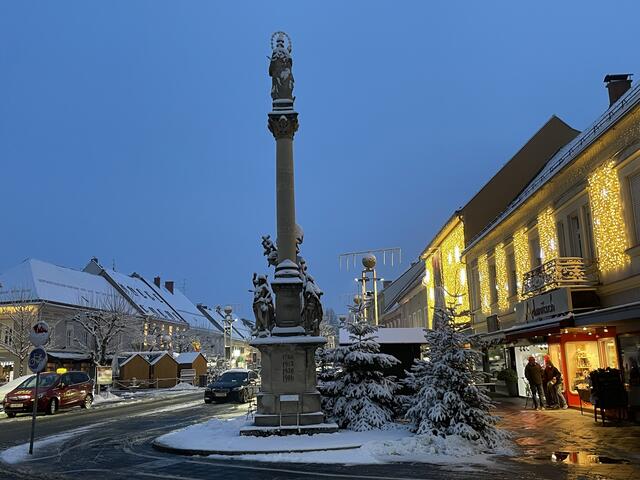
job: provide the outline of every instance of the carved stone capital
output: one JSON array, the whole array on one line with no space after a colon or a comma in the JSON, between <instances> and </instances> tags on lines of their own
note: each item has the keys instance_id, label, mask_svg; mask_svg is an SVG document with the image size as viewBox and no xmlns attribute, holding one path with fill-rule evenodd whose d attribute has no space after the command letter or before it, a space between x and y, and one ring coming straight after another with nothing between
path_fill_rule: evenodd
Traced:
<instances>
[{"instance_id":1,"label":"carved stone capital","mask_svg":"<svg viewBox=\"0 0 640 480\"><path fill-rule=\"evenodd\" d=\"M281 114L278 113L274 114L269 114L268 121L268 128L274 136L275 140L282 138L288 138L293 139L295 133L298 129L298 114L294 111L293 113Z\"/></svg>"}]
</instances>

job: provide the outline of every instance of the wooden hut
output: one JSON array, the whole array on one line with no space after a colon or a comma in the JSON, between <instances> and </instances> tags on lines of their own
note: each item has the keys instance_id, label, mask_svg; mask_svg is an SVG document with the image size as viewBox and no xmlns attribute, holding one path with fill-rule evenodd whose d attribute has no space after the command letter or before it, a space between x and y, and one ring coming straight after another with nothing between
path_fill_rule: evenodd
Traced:
<instances>
[{"instance_id":1,"label":"wooden hut","mask_svg":"<svg viewBox=\"0 0 640 480\"><path fill-rule=\"evenodd\" d=\"M121 357L118 359L119 371L118 379L122 387L141 386L147 386L150 378L150 365L148 361L139 354L134 353L127 356Z\"/></svg>"},{"instance_id":2,"label":"wooden hut","mask_svg":"<svg viewBox=\"0 0 640 480\"><path fill-rule=\"evenodd\" d=\"M195 375L194 378L194 384L198 384L202 375L206 376L208 371L206 358L201 352L183 352L176 359L179 366L179 376L183 378L182 371L185 370L193 370Z\"/></svg>"},{"instance_id":3,"label":"wooden hut","mask_svg":"<svg viewBox=\"0 0 640 480\"><path fill-rule=\"evenodd\" d=\"M167 352L154 352L147 357L150 365L150 378L152 385L158 388L169 388L174 386L177 384L178 374L178 362Z\"/></svg>"}]
</instances>

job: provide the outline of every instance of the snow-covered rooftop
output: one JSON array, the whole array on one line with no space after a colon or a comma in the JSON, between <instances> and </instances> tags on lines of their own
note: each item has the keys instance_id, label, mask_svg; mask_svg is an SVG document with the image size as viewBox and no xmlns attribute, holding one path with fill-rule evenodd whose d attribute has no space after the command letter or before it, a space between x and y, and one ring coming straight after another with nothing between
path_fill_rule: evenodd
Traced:
<instances>
[{"instance_id":1,"label":"snow-covered rooftop","mask_svg":"<svg viewBox=\"0 0 640 480\"><path fill-rule=\"evenodd\" d=\"M375 335L376 341L380 344L422 344L426 343L425 334L426 332L424 328L388 328L380 327ZM341 328L339 334L339 344L344 345L352 343L348 331Z\"/></svg>"},{"instance_id":2,"label":"snow-covered rooftop","mask_svg":"<svg viewBox=\"0 0 640 480\"><path fill-rule=\"evenodd\" d=\"M25 300L34 301L45 301L68 305L98 308L103 304L116 296L122 296L102 277L81 271L60 266L34 259L28 259L0 275L0 303L6 303Z\"/></svg>"},{"instance_id":3,"label":"snow-covered rooftop","mask_svg":"<svg viewBox=\"0 0 640 480\"><path fill-rule=\"evenodd\" d=\"M487 225L476 237L472 239L466 247L465 252L469 250L499 224L512 214L516 209L531 197L547 183L561 170L575 159L592 144L613 125L618 121L640 102L640 84L631 89L598 118L590 127L586 129L553 156L538 174L498 217Z\"/></svg>"},{"instance_id":4,"label":"snow-covered rooftop","mask_svg":"<svg viewBox=\"0 0 640 480\"><path fill-rule=\"evenodd\" d=\"M200 352L182 352L184 353L180 353L176 358L176 361L180 364L191 364L199 356L205 356Z\"/></svg>"}]
</instances>

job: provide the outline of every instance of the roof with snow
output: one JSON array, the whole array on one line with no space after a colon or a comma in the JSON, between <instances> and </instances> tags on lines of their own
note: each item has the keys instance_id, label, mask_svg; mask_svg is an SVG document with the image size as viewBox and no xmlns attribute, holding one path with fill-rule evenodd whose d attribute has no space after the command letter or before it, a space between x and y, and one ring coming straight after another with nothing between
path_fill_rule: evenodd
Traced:
<instances>
[{"instance_id":1,"label":"roof with snow","mask_svg":"<svg viewBox=\"0 0 640 480\"><path fill-rule=\"evenodd\" d=\"M505 210L501 213L471 240L463 253L468 251L498 225L511 215L515 210L529 199L554 177L558 173L575 159L612 127L616 123L640 103L640 84L632 88L599 117L595 122L562 148L551 158L537 175L509 205Z\"/></svg>"},{"instance_id":2,"label":"roof with snow","mask_svg":"<svg viewBox=\"0 0 640 480\"><path fill-rule=\"evenodd\" d=\"M164 301L172 307L189 325L192 328L204 330L221 330L218 326L214 325L198 308L192 301L177 288L173 287L173 292L169 291L165 286L159 286L154 283L147 280L143 277L139 278L152 290L164 299Z\"/></svg>"},{"instance_id":3,"label":"roof with snow","mask_svg":"<svg viewBox=\"0 0 640 480\"><path fill-rule=\"evenodd\" d=\"M176 357L176 361L180 364L191 364L199 357L197 356L202 356L206 361L206 357L200 352L184 352L180 354Z\"/></svg>"},{"instance_id":4,"label":"roof with snow","mask_svg":"<svg viewBox=\"0 0 640 480\"><path fill-rule=\"evenodd\" d=\"M251 337L252 333L251 333L253 325L249 320L243 319L235 319L233 325L233 335L243 339L247 339ZM220 331L224 331L222 325L224 321L220 314L215 309L203 304L198 304L197 309L205 315L206 315L210 322L216 326Z\"/></svg>"},{"instance_id":5,"label":"roof with snow","mask_svg":"<svg viewBox=\"0 0 640 480\"><path fill-rule=\"evenodd\" d=\"M82 271L60 266L34 259L28 259L0 275L0 303L7 303L19 301L44 301L67 305L97 308L115 297L122 297L104 278Z\"/></svg>"},{"instance_id":6,"label":"roof with snow","mask_svg":"<svg viewBox=\"0 0 640 480\"><path fill-rule=\"evenodd\" d=\"M375 335L376 342L380 344L426 344L425 334L426 332L424 328L390 328L380 327ZM353 343L347 330L341 328L339 334L339 343L342 345L347 345Z\"/></svg>"}]
</instances>

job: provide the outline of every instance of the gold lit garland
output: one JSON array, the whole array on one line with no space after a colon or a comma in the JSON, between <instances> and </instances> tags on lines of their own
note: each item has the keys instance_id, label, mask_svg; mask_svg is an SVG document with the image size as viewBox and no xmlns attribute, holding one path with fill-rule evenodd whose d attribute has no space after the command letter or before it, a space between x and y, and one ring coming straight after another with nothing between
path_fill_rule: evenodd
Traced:
<instances>
[{"instance_id":1,"label":"gold lit garland","mask_svg":"<svg viewBox=\"0 0 640 480\"><path fill-rule=\"evenodd\" d=\"M543 261L547 261L557 257L558 255L558 244L555 221L552 210L550 207L540 213L537 220L538 224L538 230Z\"/></svg>"},{"instance_id":2,"label":"gold lit garland","mask_svg":"<svg viewBox=\"0 0 640 480\"><path fill-rule=\"evenodd\" d=\"M509 306L509 296L508 279L506 255L503 242L496 246L494 255L496 268L496 285L498 301L498 306L501 311L507 310Z\"/></svg>"},{"instance_id":3,"label":"gold lit garland","mask_svg":"<svg viewBox=\"0 0 640 480\"><path fill-rule=\"evenodd\" d=\"M588 179L588 189L593 221L593 232L597 253L599 269L605 275L619 270L627 266L630 257L624 252L627 248L626 230L623 219L620 184L615 166L615 162L612 160L607 162L593 172Z\"/></svg>"},{"instance_id":4,"label":"gold lit garland","mask_svg":"<svg viewBox=\"0 0 640 480\"><path fill-rule=\"evenodd\" d=\"M433 317L435 302L434 277L433 270L433 256L431 255L425 259L425 275L423 278L422 283L426 290L427 298L427 320L428 328L431 329L433 328Z\"/></svg>"},{"instance_id":5,"label":"gold lit garland","mask_svg":"<svg viewBox=\"0 0 640 480\"><path fill-rule=\"evenodd\" d=\"M458 313L469 310L469 302L467 288L466 267L461 261L461 253L464 249L464 230L463 223L459 222L443 240L441 244L441 259L443 283L445 294L445 306L455 305ZM468 316L456 317L456 322L465 322L469 320Z\"/></svg>"},{"instance_id":6,"label":"gold lit garland","mask_svg":"<svg viewBox=\"0 0 640 480\"><path fill-rule=\"evenodd\" d=\"M522 228L514 233L513 240L514 253L516 270L517 289L518 297L519 299L523 299L522 292L522 280L524 273L530 270L530 264L528 238L526 228Z\"/></svg>"},{"instance_id":7,"label":"gold lit garland","mask_svg":"<svg viewBox=\"0 0 640 480\"><path fill-rule=\"evenodd\" d=\"M481 303L482 312L488 315L490 312L491 299L490 292L490 283L488 267L488 262L487 255L483 253L478 259L478 266L479 280Z\"/></svg>"}]
</instances>

